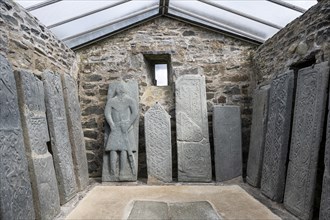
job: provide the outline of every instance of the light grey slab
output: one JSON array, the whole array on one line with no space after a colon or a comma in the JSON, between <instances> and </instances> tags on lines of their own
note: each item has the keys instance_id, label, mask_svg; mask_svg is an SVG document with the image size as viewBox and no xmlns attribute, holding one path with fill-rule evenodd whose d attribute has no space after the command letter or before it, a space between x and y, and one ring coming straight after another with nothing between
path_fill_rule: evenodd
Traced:
<instances>
[{"instance_id":1,"label":"light grey slab","mask_svg":"<svg viewBox=\"0 0 330 220\"><path fill-rule=\"evenodd\" d=\"M207 220L218 220L222 219L214 209L210 203L206 201L198 201L194 202L174 203L169 203L169 211L170 219L175 220L189 219L190 220L202 220L200 219Z\"/></svg>"},{"instance_id":2,"label":"light grey slab","mask_svg":"<svg viewBox=\"0 0 330 220\"><path fill-rule=\"evenodd\" d=\"M128 218L129 219L134 220L132 219L141 220L148 220L146 219L155 220L163 220L170 219L168 213L168 207L167 203L163 202L149 201L135 201L132 209Z\"/></svg>"}]
</instances>

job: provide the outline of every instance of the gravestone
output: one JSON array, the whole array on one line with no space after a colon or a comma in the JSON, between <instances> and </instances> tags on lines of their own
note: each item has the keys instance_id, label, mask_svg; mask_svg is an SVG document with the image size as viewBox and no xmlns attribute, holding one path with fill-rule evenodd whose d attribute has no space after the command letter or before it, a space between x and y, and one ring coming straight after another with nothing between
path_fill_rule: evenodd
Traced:
<instances>
[{"instance_id":1,"label":"gravestone","mask_svg":"<svg viewBox=\"0 0 330 220\"><path fill-rule=\"evenodd\" d=\"M0 55L0 121L1 121L0 126L0 219L34 219L35 217L31 185L28 170L28 163L26 158L20 119L15 79L12 68L6 58Z\"/></svg>"},{"instance_id":2,"label":"gravestone","mask_svg":"<svg viewBox=\"0 0 330 220\"><path fill-rule=\"evenodd\" d=\"M35 211L37 219L53 219L60 211L60 200L52 155L48 151L46 142L50 141L49 138L48 127L46 117L46 112L44 94L44 89L42 81L38 79L32 74L24 71L15 72L18 89L21 117L27 158L29 163L31 184L32 184L34 203L36 209Z\"/></svg>"},{"instance_id":3,"label":"gravestone","mask_svg":"<svg viewBox=\"0 0 330 220\"><path fill-rule=\"evenodd\" d=\"M139 124L138 99L139 101L138 85L136 81L129 81L126 83L122 81L116 81L111 83L110 82L107 99L108 98L105 110L105 116L106 120L105 127L105 148L103 157L102 182L111 181L137 181L138 151L138 128Z\"/></svg>"},{"instance_id":4,"label":"gravestone","mask_svg":"<svg viewBox=\"0 0 330 220\"><path fill-rule=\"evenodd\" d=\"M211 158L209 138L206 99L205 78L204 76L196 75L182 75L176 81L176 117L177 139L178 165L178 181L183 181L210 182L212 178Z\"/></svg>"},{"instance_id":5,"label":"gravestone","mask_svg":"<svg viewBox=\"0 0 330 220\"><path fill-rule=\"evenodd\" d=\"M148 183L167 182L172 182L172 156L171 133L170 116L160 104L156 103L155 105L148 110L145 114L145 129L146 151L147 161L148 179Z\"/></svg>"},{"instance_id":6,"label":"gravestone","mask_svg":"<svg viewBox=\"0 0 330 220\"><path fill-rule=\"evenodd\" d=\"M75 80L67 74L62 74L62 82L64 95L64 99L66 108L66 113L68 125L70 141L71 141L73 161L74 168L78 189L81 191L85 189L88 185L89 181L88 166L86 152L84 137L81 121L81 112Z\"/></svg>"},{"instance_id":7,"label":"gravestone","mask_svg":"<svg viewBox=\"0 0 330 220\"><path fill-rule=\"evenodd\" d=\"M284 200L284 206L288 210L301 219L312 219L314 196L315 192L318 157L322 137L327 95L329 72L328 64L326 62L299 70L297 82L297 87L291 143Z\"/></svg>"},{"instance_id":8,"label":"gravestone","mask_svg":"<svg viewBox=\"0 0 330 220\"><path fill-rule=\"evenodd\" d=\"M247 175L246 179L249 184L255 187L260 187L262 169L264 152L265 142L265 138L267 125L268 111L268 101L270 85L266 85L256 89L253 96L253 109L251 131L250 140L250 144L248 157L247 170Z\"/></svg>"},{"instance_id":9,"label":"gravestone","mask_svg":"<svg viewBox=\"0 0 330 220\"><path fill-rule=\"evenodd\" d=\"M264 156L261 181L261 192L268 197L273 200L280 202L283 200L287 159L290 137L291 119L294 85L294 74L292 70L276 77L272 81L270 91L267 130L265 140Z\"/></svg>"},{"instance_id":10,"label":"gravestone","mask_svg":"<svg viewBox=\"0 0 330 220\"><path fill-rule=\"evenodd\" d=\"M217 182L226 181L237 177L242 175L242 152L241 129L240 106L223 106L215 105L213 109L213 127L214 147L215 155L214 153L215 167L215 174Z\"/></svg>"},{"instance_id":11,"label":"gravestone","mask_svg":"<svg viewBox=\"0 0 330 220\"><path fill-rule=\"evenodd\" d=\"M77 188L72 157L72 153L71 146L69 138L68 127L65 110L65 106L64 101L60 75L58 74L54 74L46 70L43 75L43 80L45 93L46 105L48 124L51 141L51 148L53 155L54 162L57 179L60 198L61 205L67 202L76 194Z\"/></svg>"}]
</instances>

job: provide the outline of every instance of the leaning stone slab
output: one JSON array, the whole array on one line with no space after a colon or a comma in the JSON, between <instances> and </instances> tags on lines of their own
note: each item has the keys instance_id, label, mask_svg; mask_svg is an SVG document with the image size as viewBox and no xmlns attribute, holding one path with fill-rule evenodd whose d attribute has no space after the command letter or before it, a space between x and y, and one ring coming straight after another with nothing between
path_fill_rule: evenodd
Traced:
<instances>
[{"instance_id":1,"label":"leaning stone slab","mask_svg":"<svg viewBox=\"0 0 330 220\"><path fill-rule=\"evenodd\" d=\"M242 154L241 127L240 106L223 106L215 105L213 109L213 130L215 158L215 171L216 181L220 182L229 180L242 175Z\"/></svg>"},{"instance_id":2,"label":"leaning stone slab","mask_svg":"<svg viewBox=\"0 0 330 220\"><path fill-rule=\"evenodd\" d=\"M155 105L148 110L145 114L145 133L147 161L148 179L148 183L167 182L172 182L172 156L171 133L170 116L160 104L156 103Z\"/></svg>"},{"instance_id":3,"label":"leaning stone slab","mask_svg":"<svg viewBox=\"0 0 330 220\"><path fill-rule=\"evenodd\" d=\"M210 182L212 178L211 157L209 140L208 123L206 101L205 77L198 75L182 75L176 81L176 117L177 139L178 163L178 180L183 181Z\"/></svg>"},{"instance_id":4,"label":"leaning stone slab","mask_svg":"<svg viewBox=\"0 0 330 220\"><path fill-rule=\"evenodd\" d=\"M62 81L66 111L69 133L72 149L72 154L75 173L77 185L80 191L84 190L88 185L89 181L88 166L86 152L84 137L82 128L81 119L81 112L75 80L67 74L62 74Z\"/></svg>"},{"instance_id":5,"label":"leaning stone slab","mask_svg":"<svg viewBox=\"0 0 330 220\"><path fill-rule=\"evenodd\" d=\"M0 127L0 219L34 219L35 217L32 192L28 170L28 164L25 153L25 148L23 142L23 138L17 97L17 93L15 80L12 68L6 58L0 55Z\"/></svg>"},{"instance_id":6,"label":"leaning stone slab","mask_svg":"<svg viewBox=\"0 0 330 220\"><path fill-rule=\"evenodd\" d=\"M47 116L51 141L51 147L53 155L56 175L58 184L61 205L67 202L76 194L77 188L72 157L72 153L68 129L62 88L60 75L56 74L46 71L43 75L43 80L45 93L46 103Z\"/></svg>"},{"instance_id":7,"label":"leaning stone slab","mask_svg":"<svg viewBox=\"0 0 330 220\"><path fill-rule=\"evenodd\" d=\"M256 89L253 96L253 109L251 130L249 152L248 156L247 171L247 175L246 179L249 184L255 187L260 187L263 159L265 143L265 138L267 125L268 109L268 101L270 85L266 85Z\"/></svg>"},{"instance_id":8,"label":"leaning stone slab","mask_svg":"<svg viewBox=\"0 0 330 220\"><path fill-rule=\"evenodd\" d=\"M284 206L288 210L301 219L312 219L314 197L316 185L316 177L319 151L322 138L327 95L329 72L329 68L327 62L314 65L313 67L308 67L303 69L298 72L297 88L292 132L291 143L284 200Z\"/></svg>"},{"instance_id":9,"label":"leaning stone slab","mask_svg":"<svg viewBox=\"0 0 330 220\"><path fill-rule=\"evenodd\" d=\"M103 158L102 180L103 182L112 181L137 181L138 161L138 132L139 122L138 115L139 117L138 108L139 96L138 85L135 79L127 82L117 81L110 83L108 93L108 98L105 110L105 116L106 120L105 127L105 146Z\"/></svg>"},{"instance_id":10,"label":"leaning stone slab","mask_svg":"<svg viewBox=\"0 0 330 220\"><path fill-rule=\"evenodd\" d=\"M48 151L46 142L50 142L46 115L46 111L44 99L44 89L42 81L36 78L33 74L23 71L15 72L18 89L20 108L26 153L29 164L30 172L30 177L32 185L36 218L39 219L53 219L60 211L60 201L57 183L52 155Z\"/></svg>"},{"instance_id":11,"label":"leaning stone slab","mask_svg":"<svg viewBox=\"0 0 330 220\"><path fill-rule=\"evenodd\" d=\"M274 78L271 85L269 101L269 108L267 130L265 140L265 144L263 164L261 184L261 192L268 197L273 200L280 202L283 200L287 159L287 156L289 145L291 122L291 117L294 86L294 75L293 71L289 71Z\"/></svg>"}]
</instances>

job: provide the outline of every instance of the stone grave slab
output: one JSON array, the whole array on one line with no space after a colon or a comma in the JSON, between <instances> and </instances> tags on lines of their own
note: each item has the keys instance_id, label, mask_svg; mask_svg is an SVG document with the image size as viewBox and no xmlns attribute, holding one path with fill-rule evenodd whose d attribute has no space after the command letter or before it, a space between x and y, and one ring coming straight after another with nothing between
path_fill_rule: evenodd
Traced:
<instances>
[{"instance_id":1,"label":"stone grave slab","mask_svg":"<svg viewBox=\"0 0 330 220\"><path fill-rule=\"evenodd\" d=\"M209 138L207 111L206 100L205 77L198 75L183 75L178 78L175 85L176 103L176 117L177 139L178 163L178 181L185 181L189 182L193 181L200 182L210 182L212 178L211 158Z\"/></svg>"},{"instance_id":2,"label":"stone grave slab","mask_svg":"<svg viewBox=\"0 0 330 220\"><path fill-rule=\"evenodd\" d=\"M280 203L283 199L285 184L287 157L290 137L291 119L294 85L294 74L292 70L276 77L272 81L270 91L267 130L265 140L264 158L261 181L261 192L269 198Z\"/></svg>"},{"instance_id":3,"label":"stone grave slab","mask_svg":"<svg viewBox=\"0 0 330 220\"><path fill-rule=\"evenodd\" d=\"M60 201L59 194L52 155L48 151L46 143L50 141L46 116L46 112L44 94L44 89L42 81L37 78L31 73L23 71L15 72L18 89L21 117L24 136L24 141L26 149L26 153L30 169L30 177L33 191L36 219L53 219L60 211Z\"/></svg>"},{"instance_id":4,"label":"stone grave slab","mask_svg":"<svg viewBox=\"0 0 330 220\"><path fill-rule=\"evenodd\" d=\"M76 179L77 185L80 191L84 190L88 185L89 181L88 166L87 160L85 143L81 120L81 112L77 90L76 83L74 79L68 74L62 74L62 82L64 95L64 99L66 108L66 113L68 125L70 139L72 148L73 162Z\"/></svg>"},{"instance_id":5,"label":"stone grave slab","mask_svg":"<svg viewBox=\"0 0 330 220\"><path fill-rule=\"evenodd\" d=\"M29 176L28 163L26 158L21 125L16 86L14 75L11 65L4 56L0 55L0 107L0 191L0 219L34 219L35 217L32 190Z\"/></svg>"},{"instance_id":6,"label":"stone grave slab","mask_svg":"<svg viewBox=\"0 0 330 220\"><path fill-rule=\"evenodd\" d=\"M285 191L284 202L285 208L301 219L312 219L314 196L315 192L318 157L323 131L324 118L326 106L329 72L329 68L327 62L316 64L316 65L299 70L298 74L293 125L290 151Z\"/></svg>"},{"instance_id":7,"label":"stone grave slab","mask_svg":"<svg viewBox=\"0 0 330 220\"><path fill-rule=\"evenodd\" d=\"M172 154L171 135L171 131L170 116L160 104L157 103L149 109L145 114L145 129L146 151L147 161L148 179L148 183L167 182L172 182Z\"/></svg>"},{"instance_id":8,"label":"stone grave slab","mask_svg":"<svg viewBox=\"0 0 330 220\"><path fill-rule=\"evenodd\" d=\"M242 154L241 127L240 106L223 106L215 105L213 109L213 126L214 148L215 172L216 180L217 182L226 181L242 175Z\"/></svg>"},{"instance_id":9,"label":"stone grave slab","mask_svg":"<svg viewBox=\"0 0 330 220\"><path fill-rule=\"evenodd\" d=\"M255 187L260 187L262 169L264 152L265 142L265 138L267 125L268 111L268 102L270 85L266 85L256 89L253 95L253 109L251 131L250 140L250 144L248 157L247 170L247 175L246 179L249 184Z\"/></svg>"},{"instance_id":10,"label":"stone grave slab","mask_svg":"<svg viewBox=\"0 0 330 220\"><path fill-rule=\"evenodd\" d=\"M45 94L47 116L49 128L50 137L51 141L51 148L53 155L54 162L57 179L60 198L61 205L67 202L73 197L75 196L77 189L73 163L71 146L69 138L68 126L66 116L62 85L60 75L47 71L43 75L43 79Z\"/></svg>"},{"instance_id":11,"label":"stone grave slab","mask_svg":"<svg viewBox=\"0 0 330 220\"><path fill-rule=\"evenodd\" d=\"M154 220L163 220L170 219L169 217L168 208L168 204L164 202L148 201L135 201L133 205L133 207L128 218L128 219L133 220L133 219L142 220L142 219L147 220L147 219Z\"/></svg>"}]
</instances>

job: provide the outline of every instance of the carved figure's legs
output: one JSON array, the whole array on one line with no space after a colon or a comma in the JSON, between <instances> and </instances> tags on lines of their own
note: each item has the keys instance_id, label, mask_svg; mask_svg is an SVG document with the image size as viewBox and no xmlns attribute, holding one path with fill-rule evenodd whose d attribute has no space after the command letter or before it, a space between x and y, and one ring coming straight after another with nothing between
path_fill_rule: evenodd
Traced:
<instances>
[{"instance_id":1,"label":"carved figure's legs","mask_svg":"<svg viewBox=\"0 0 330 220\"><path fill-rule=\"evenodd\" d=\"M117 158L117 152L115 151L110 151L110 175L115 175L116 166Z\"/></svg>"},{"instance_id":2,"label":"carved figure's legs","mask_svg":"<svg viewBox=\"0 0 330 220\"><path fill-rule=\"evenodd\" d=\"M124 150L120 152L120 175L122 175L124 171L126 163L127 163L127 151Z\"/></svg>"}]
</instances>

